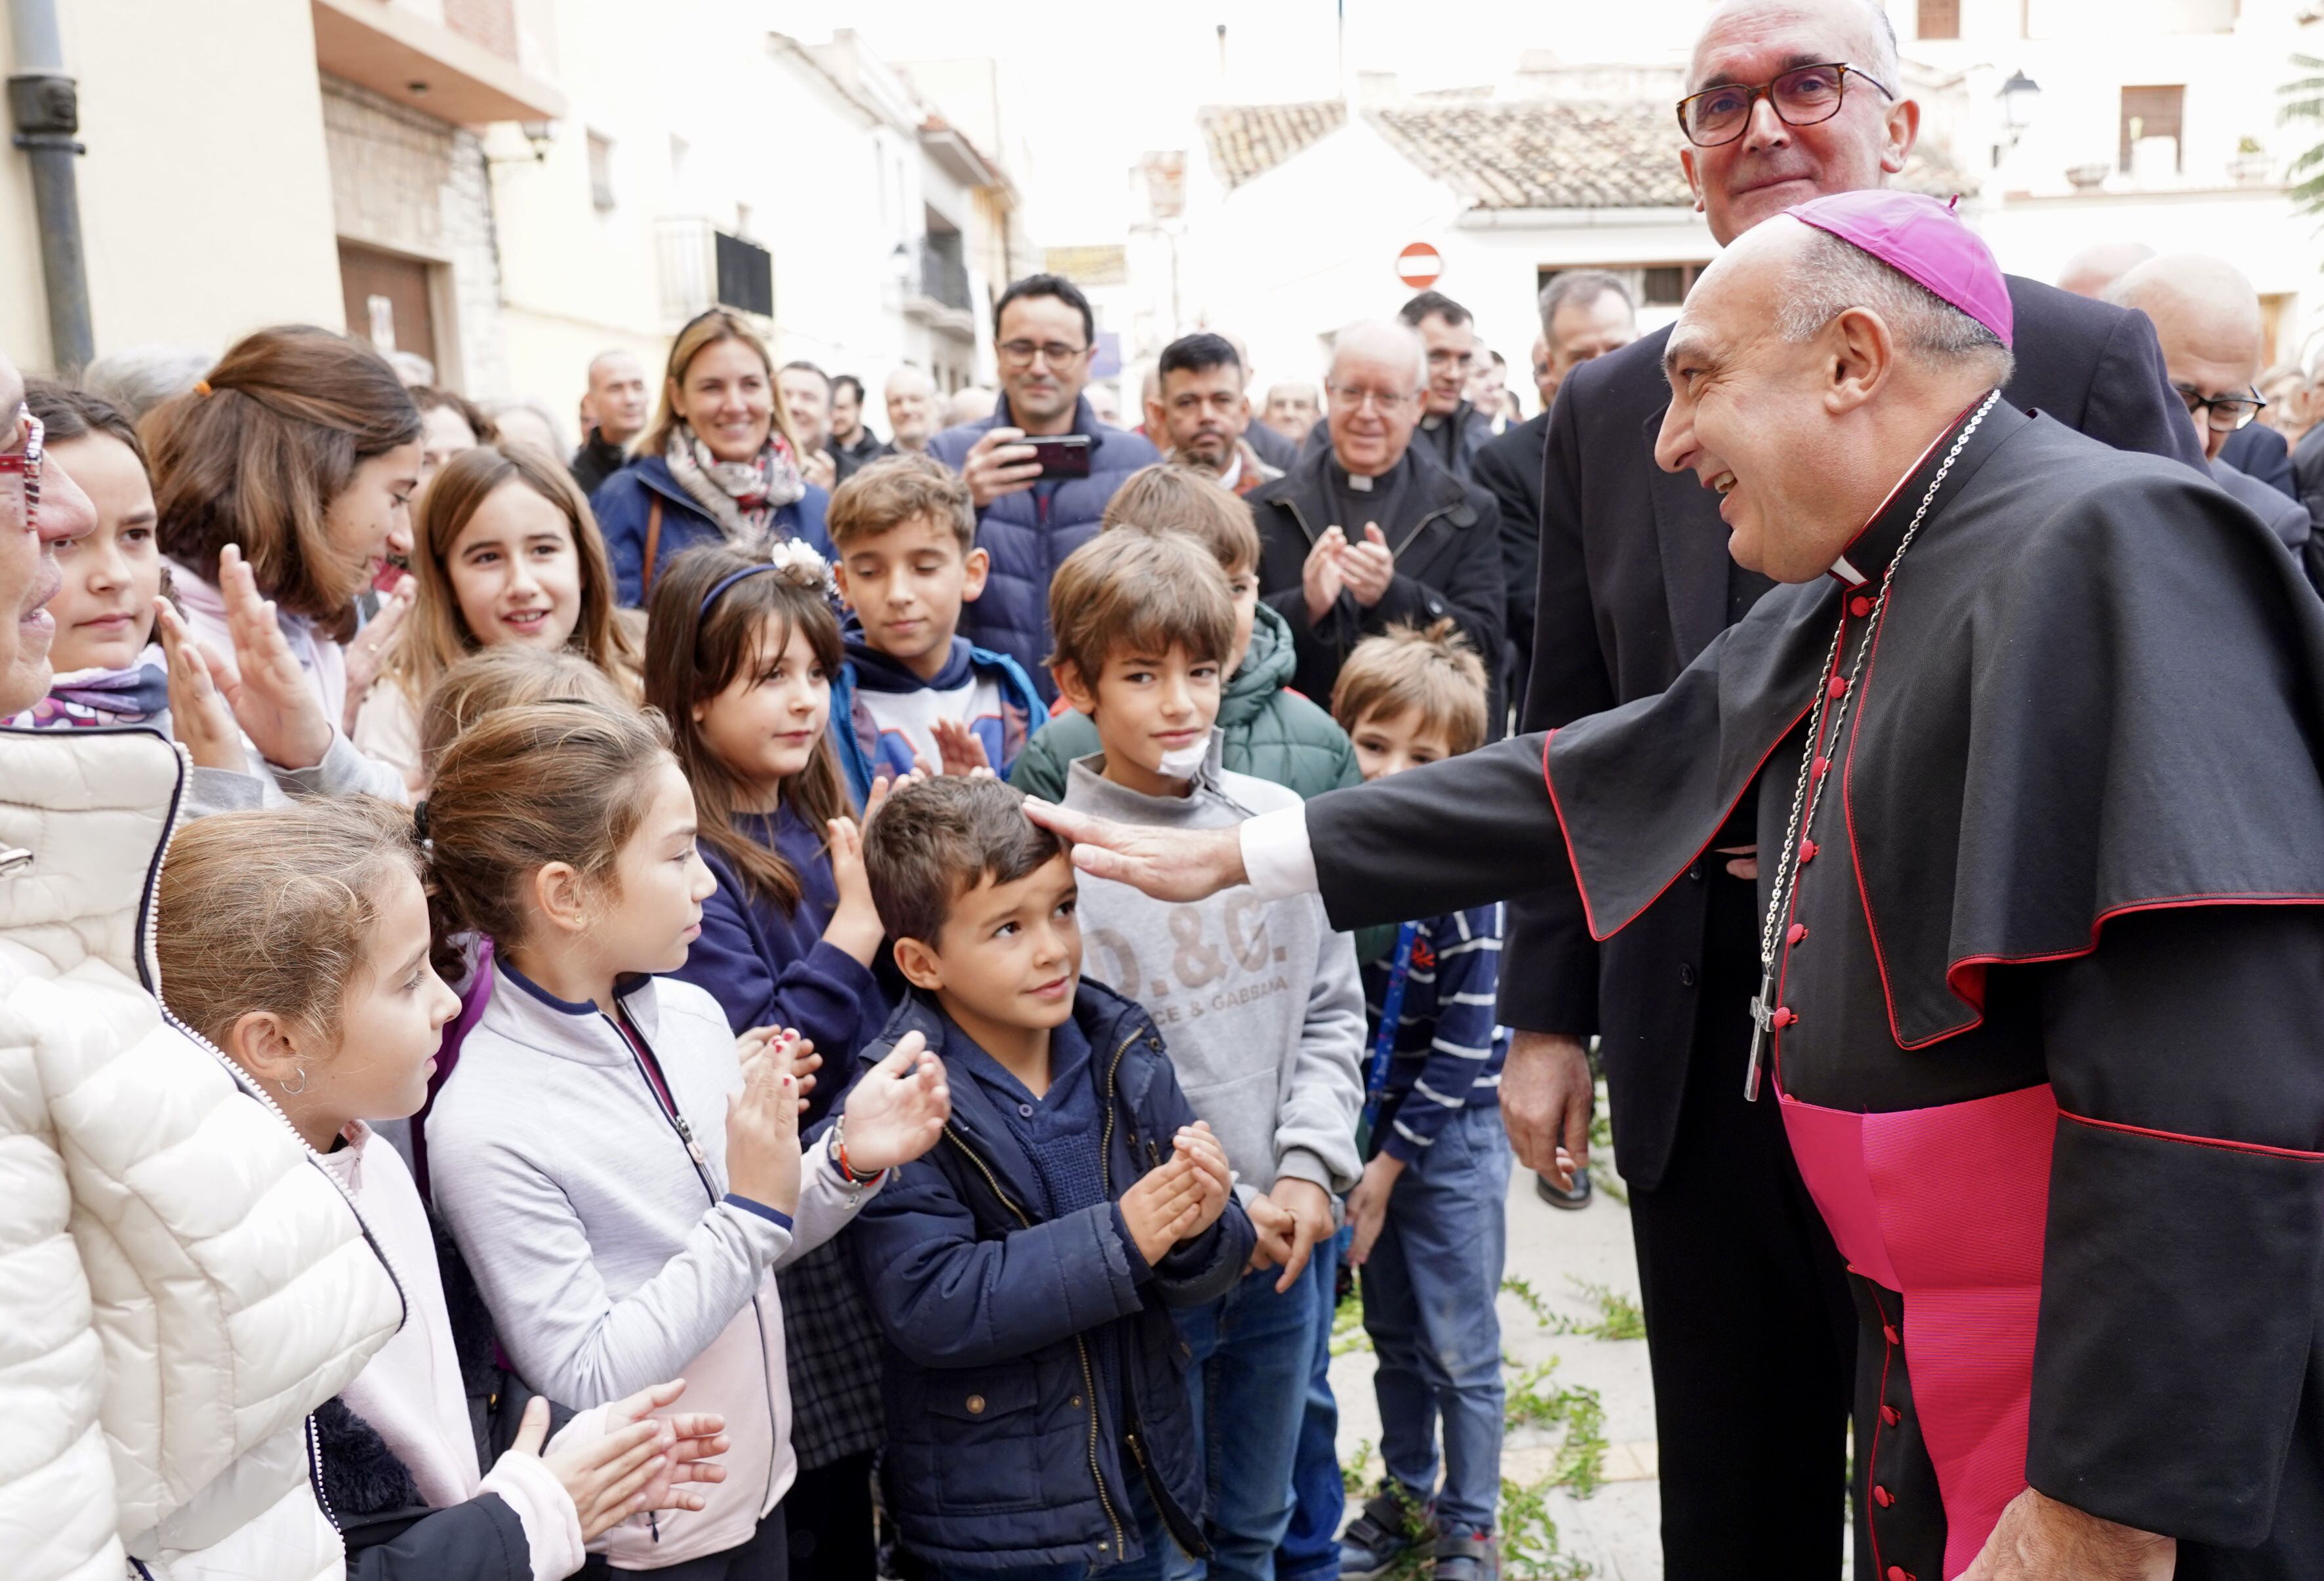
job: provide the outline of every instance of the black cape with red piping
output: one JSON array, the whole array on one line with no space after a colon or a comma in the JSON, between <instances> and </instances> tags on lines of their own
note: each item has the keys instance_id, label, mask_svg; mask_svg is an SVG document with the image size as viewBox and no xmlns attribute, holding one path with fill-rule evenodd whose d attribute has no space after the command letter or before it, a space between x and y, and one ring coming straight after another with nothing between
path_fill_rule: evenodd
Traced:
<instances>
[{"instance_id":1,"label":"black cape with red piping","mask_svg":"<svg viewBox=\"0 0 2324 1581\"><path fill-rule=\"evenodd\" d=\"M1857 1402L1859 1558L1874 1574L1958 1575L2020 1486L2180 1541L2181 1577L2324 1576L2324 611L2280 541L2208 478L2180 463L2113 451L2047 420L1997 406L1963 447L1899 569L1874 651L1852 687L1848 733L1819 745L1833 769L1780 953L1771 1077L1805 1177L1853 1270L1867 1318ZM1310 802L1305 816L1320 887L1336 927L1362 926L1577 882L1600 938L1622 927L1670 883L1692 882L1755 781L1763 892L1772 875L1835 627L1845 619L1844 676L1895 549L1951 443L1946 437L1848 549L1844 574L1773 591L1656 698Z\"/></svg>"},{"instance_id":2,"label":"black cape with red piping","mask_svg":"<svg viewBox=\"0 0 2324 1581\"><path fill-rule=\"evenodd\" d=\"M2181 463L2111 450L2048 419L1997 406L1962 452L1906 557L1874 659L1879 682L1859 720L1846 801L1896 1041L1915 1049L1978 1024L1989 965L2062 958L2090 950L2107 920L2134 911L2204 903L2324 901L2324 609L2281 545L2227 495ZM1872 593L1946 448L1940 445L1846 557L1868 584L1855 593L1837 576L1774 591L1660 696L1584 719L1553 734L1545 764L1594 935L1610 936L1695 863L1775 748L1810 710L1842 607ZM1763 786L1760 829L1781 837L1794 787L1788 773Z\"/></svg>"}]
</instances>

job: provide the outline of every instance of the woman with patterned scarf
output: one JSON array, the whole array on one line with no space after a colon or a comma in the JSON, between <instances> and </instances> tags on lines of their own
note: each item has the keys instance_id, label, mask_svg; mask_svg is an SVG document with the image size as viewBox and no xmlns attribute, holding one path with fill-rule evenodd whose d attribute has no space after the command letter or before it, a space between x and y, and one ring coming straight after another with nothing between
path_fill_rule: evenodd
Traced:
<instances>
[{"instance_id":1,"label":"woman with patterned scarf","mask_svg":"<svg viewBox=\"0 0 2324 1581\"><path fill-rule=\"evenodd\" d=\"M802 477L798 447L778 398L770 354L746 320L724 309L712 309L687 323L671 346L658 417L633 451L631 461L602 485L593 499L623 606L643 607L657 571L682 550L704 542L724 542L748 552L762 552L774 542L798 538L828 555L825 519L828 494Z\"/></svg>"}]
</instances>

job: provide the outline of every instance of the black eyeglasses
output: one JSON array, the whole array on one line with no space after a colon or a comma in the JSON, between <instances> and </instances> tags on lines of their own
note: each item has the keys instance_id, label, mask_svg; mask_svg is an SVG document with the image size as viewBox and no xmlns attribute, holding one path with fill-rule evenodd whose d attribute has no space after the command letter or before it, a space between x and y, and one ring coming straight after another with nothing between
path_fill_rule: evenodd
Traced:
<instances>
[{"instance_id":1,"label":"black eyeglasses","mask_svg":"<svg viewBox=\"0 0 2324 1581\"><path fill-rule=\"evenodd\" d=\"M1766 97L1779 118L1790 126L1806 126L1831 119L1840 110L1850 78L1859 79L1893 101L1895 93L1876 79L1849 65L1834 62L1799 66L1756 87L1736 84L1715 87L1684 97L1677 103L1676 111L1684 135L1698 147L1719 146L1740 138L1748 125L1756 100Z\"/></svg>"},{"instance_id":2,"label":"black eyeglasses","mask_svg":"<svg viewBox=\"0 0 2324 1581\"><path fill-rule=\"evenodd\" d=\"M2232 432L2247 426L2269 403L2258 396L2255 390L2245 394L2209 397L2188 386L2177 385L2176 389L2191 414L2215 432Z\"/></svg>"}]
</instances>

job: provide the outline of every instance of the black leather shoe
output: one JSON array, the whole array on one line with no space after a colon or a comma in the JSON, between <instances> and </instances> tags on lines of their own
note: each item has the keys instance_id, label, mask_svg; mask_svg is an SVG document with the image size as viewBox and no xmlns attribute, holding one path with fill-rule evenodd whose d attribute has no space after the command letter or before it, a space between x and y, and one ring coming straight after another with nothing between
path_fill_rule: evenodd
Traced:
<instances>
[{"instance_id":1,"label":"black leather shoe","mask_svg":"<svg viewBox=\"0 0 2324 1581\"><path fill-rule=\"evenodd\" d=\"M1550 1176L1536 1172L1536 1193L1541 1199L1558 1208L1575 1210L1588 1207L1593 1197L1591 1177L1586 1169L1576 1171L1573 1188L1570 1191L1558 1186Z\"/></svg>"}]
</instances>

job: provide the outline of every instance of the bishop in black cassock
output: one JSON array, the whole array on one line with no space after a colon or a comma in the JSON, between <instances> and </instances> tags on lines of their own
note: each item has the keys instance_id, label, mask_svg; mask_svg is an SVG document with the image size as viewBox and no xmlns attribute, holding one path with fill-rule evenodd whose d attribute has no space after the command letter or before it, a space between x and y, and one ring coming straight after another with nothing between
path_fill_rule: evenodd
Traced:
<instances>
[{"instance_id":1,"label":"bishop in black cassock","mask_svg":"<svg viewBox=\"0 0 2324 1581\"><path fill-rule=\"evenodd\" d=\"M2287 550L2246 509L2182 464L2116 451L2000 401L2009 310L1989 254L1924 199L1861 192L1821 199L1744 237L1706 273L1665 353L1674 393L1659 454L1722 492L1738 557L1784 582L1709 647L1665 694L1250 822L1233 835L1166 835L1058 818L1085 867L1174 895L1247 878L1264 892L1314 885L1342 928L1434 913L1535 888L1577 884L1594 934L1612 935L1707 854L1754 786L1766 966L1760 1062L1733 1071L1733 1102L1775 1102L1804 1178L1848 1263L1862 1325L1856 1406L1858 1576L1885 1580L2324 1576L2324 612ZM1819 517L1868 476L1895 482L1875 508Z\"/></svg>"}]
</instances>

